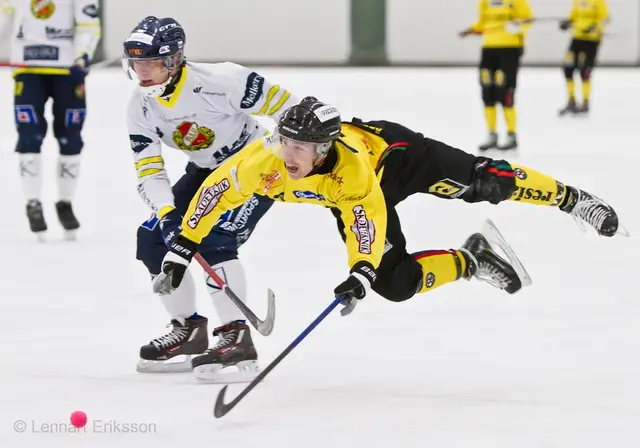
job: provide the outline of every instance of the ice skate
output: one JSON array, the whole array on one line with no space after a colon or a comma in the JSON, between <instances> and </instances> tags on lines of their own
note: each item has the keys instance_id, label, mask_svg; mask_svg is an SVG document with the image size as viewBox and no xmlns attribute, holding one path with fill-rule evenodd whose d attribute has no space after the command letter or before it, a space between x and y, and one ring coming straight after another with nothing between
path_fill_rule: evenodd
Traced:
<instances>
[{"instance_id":1,"label":"ice skate","mask_svg":"<svg viewBox=\"0 0 640 448\"><path fill-rule=\"evenodd\" d=\"M204 353L208 346L207 318L199 316L195 318L185 319L184 324L177 320L172 320L170 324L173 328L171 332L159 338L153 340L148 344L141 347L140 352L140 360L137 366L137 371L141 373L175 373L191 371L191 357Z\"/></svg>"},{"instance_id":2,"label":"ice skate","mask_svg":"<svg viewBox=\"0 0 640 448\"><path fill-rule=\"evenodd\" d=\"M44 241L44 236L47 229L46 221L44 217L42 205L40 201L36 199L31 199L33 200L29 200L26 206L26 213L29 221L30 229L33 232L38 236L39 241Z\"/></svg>"},{"instance_id":3,"label":"ice skate","mask_svg":"<svg viewBox=\"0 0 640 448\"><path fill-rule=\"evenodd\" d=\"M57 213L60 222L65 231L65 240L76 240L76 234L78 228L79 230L80 225L77 219L74 214L72 207L71 202L67 201L60 201L55 204Z\"/></svg>"},{"instance_id":4,"label":"ice skate","mask_svg":"<svg viewBox=\"0 0 640 448\"><path fill-rule=\"evenodd\" d=\"M479 150L481 151L485 151L490 149L494 149L498 147L498 137L496 132L490 132L487 141L479 146Z\"/></svg>"},{"instance_id":5,"label":"ice skate","mask_svg":"<svg viewBox=\"0 0 640 448\"><path fill-rule=\"evenodd\" d=\"M576 108L576 112L577 114L586 115L589 113L589 101L587 100L585 100L580 106Z\"/></svg>"},{"instance_id":6,"label":"ice skate","mask_svg":"<svg viewBox=\"0 0 640 448\"><path fill-rule=\"evenodd\" d=\"M508 133L506 144L502 145L498 145L498 149L503 150L510 150L517 149L518 147L517 137L515 133L513 132Z\"/></svg>"},{"instance_id":7,"label":"ice skate","mask_svg":"<svg viewBox=\"0 0 640 448\"><path fill-rule=\"evenodd\" d=\"M203 354L194 358L192 364L194 374L200 381L211 383L239 383L252 381L260 372L257 361L257 352L251 338L250 329L243 321L235 321L215 329L213 335L219 338L218 343Z\"/></svg>"},{"instance_id":8,"label":"ice skate","mask_svg":"<svg viewBox=\"0 0 640 448\"><path fill-rule=\"evenodd\" d=\"M467 281L474 277L512 294L518 291L524 286L531 284L530 278L524 267L508 244L491 221L488 221L483 231L487 234L486 238L482 233L475 233L469 237L460 250L464 255L467 262L467 268L463 276ZM506 254L509 261L501 257L491 246L489 239L493 240Z\"/></svg>"},{"instance_id":9,"label":"ice skate","mask_svg":"<svg viewBox=\"0 0 640 448\"><path fill-rule=\"evenodd\" d=\"M578 109L576 105L575 99L570 99L565 107L559 111L559 116L563 116L569 114L573 114L577 113Z\"/></svg>"},{"instance_id":10,"label":"ice skate","mask_svg":"<svg viewBox=\"0 0 640 448\"><path fill-rule=\"evenodd\" d=\"M611 237L618 233L624 236L629 236L628 231L624 227L620 228L618 217L614 209L601 199L587 192L573 187L567 186L567 198L564 204L560 206L560 210L572 215L576 222L583 232L586 231L586 223L594 228L600 236Z\"/></svg>"}]
</instances>

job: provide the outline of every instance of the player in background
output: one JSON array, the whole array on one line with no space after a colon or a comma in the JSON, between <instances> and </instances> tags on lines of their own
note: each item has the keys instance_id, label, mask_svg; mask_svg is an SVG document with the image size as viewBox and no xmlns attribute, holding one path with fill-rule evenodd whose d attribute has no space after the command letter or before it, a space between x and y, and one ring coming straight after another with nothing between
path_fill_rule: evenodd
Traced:
<instances>
[{"instance_id":1,"label":"player in background","mask_svg":"<svg viewBox=\"0 0 640 448\"><path fill-rule=\"evenodd\" d=\"M589 103L591 88L591 77L596 64L597 52L603 36L604 27L609 21L609 14L606 0L573 0L573 5L568 19L561 21L560 29L564 31L573 28L572 39L564 61L564 73L566 81L568 96L568 104L558 113L562 116L569 113L578 114L585 114L589 112ZM582 103L579 107L576 102L574 74L577 70L582 84Z\"/></svg>"},{"instance_id":2,"label":"player in background","mask_svg":"<svg viewBox=\"0 0 640 448\"><path fill-rule=\"evenodd\" d=\"M12 38L10 63L24 66L15 70L14 106L18 137L16 148L19 158L19 166L30 229L42 238L47 228L41 201L43 169L41 159L41 148L49 126L44 115L45 105L49 99L53 99L53 134L59 143L59 154L57 172L58 200L55 205L58 217L68 239L72 239L80 225L73 211L72 204L79 179L81 154L84 144L81 134L86 115L86 99L85 78L101 35L101 29L97 0L11 0L3 2L0 12L0 39L4 40L10 32Z\"/></svg>"},{"instance_id":3,"label":"player in background","mask_svg":"<svg viewBox=\"0 0 640 448\"><path fill-rule=\"evenodd\" d=\"M388 300L400 302L462 278L475 277L513 294L528 283L526 272L513 253L509 263L495 253L481 233L472 234L460 249L430 250L408 253L395 206L414 193L427 193L450 199L456 198L472 203L485 201L495 204L508 200L556 208L593 226L600 235L611 237L618 231L618 217L610 206L585 191L564 184L542 173L506 161L474 156L391 122L354 120L342 123L336 108L307 97L284 113L279 122L276 134L255 142L228 160L205 180L200 190L193 198L184 219L181 232L173 239L154 286L157 291L169 293L180 287L192 256L202 243L213 235L210 231L221 216L257 193L285 202L314 204L330 208L337 219L340 233L347 246L349 275L334 291L336 297L346 295L344 314L349 312L370 288ZM192 359L195 368L224 364L229 355L225 353L210 353ZM242 340L233 343L232 357L251 356L251 347ZM456 219L433 215L431 219Z\"/></svg>"},{"instance_id":4,"label":"player in background","mask_svg":"<svg viewBox=\"0 0 640 448\"><path fill-rule=\"evenodd\" d=\"M533 16L528 0L479 0L479 20L469 28L459 33L460 38L473 34L483 36L481 59L479 67L479 75L485 119L488 129L488 140L478 147L482 151L496 148L504 150L516 149L518 145L516 130L517 119L515 105L515 94L520 63L525 44L525 33L530 26ZM508 133L505 145L499 145L496 128L497 120L497 105L501 105Z\"/></svg>"},{"instance_id":5,"label":"player in background","mask_svg":"<svg viewBox=\"0 0 640 448\"><path fill-rule=\"evenodd\" d=\"M124 41L124 68L137 85L129 104L127 116L129 137L137 172L139 194L153 211L152 217L137 229L137 258L142 261L153 278L160 273L167 246L179 232L185 211L204 180L226 159L236 153L251 141L267 134L268 130L252 116L257 115L277 120L282 112L298 101L289 91L248 68L228 62L207 65L187 62L185 55L186 36L183 27L175 19L150 16L141 21ZM172 330L141 348L138 370L143 372L191 370L189 359L183 362L163 362L179 355L201 355L209 346L207 318L197 313L195 283L188 271L180 287L160 298L171 319ZM242 301L246 301L246 284L244 271L236 250L247 239L259 220L273 204L272 199L253 194L219 220L210 238L204 239L199 249L204 258L238 295ZM215 381L225 374L240 380L255 372L257 355L249 330L240 311L207 275L206 285L222 324L212 332L219 340L209 351L224 351L239 339L251 350L252 361L226 372L209 372L201 378ZM163 145L182 152L188 159L184 175L172 186L166 170L162 152ZM210 197L211 192L204 192L204 197Z\"/></svg>"}]
</instances>

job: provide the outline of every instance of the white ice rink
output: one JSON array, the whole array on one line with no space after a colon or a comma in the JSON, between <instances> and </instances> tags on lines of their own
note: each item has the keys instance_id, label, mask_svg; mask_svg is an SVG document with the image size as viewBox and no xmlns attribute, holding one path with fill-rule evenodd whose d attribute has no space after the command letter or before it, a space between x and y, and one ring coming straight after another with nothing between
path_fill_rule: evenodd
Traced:
<instances>
[{"instance_id":1,"label":"white ice rink","mask_svg":"<svg viewBox=\"0 0 640 448\"><path fill-rule=\"evenodd\" d=\"M497 223L532 275L533 285L512 297L481 282L458 282L397 305L371 293L349 318L331 314L272 374L223 419L213 419L212 408L219 386L197 384L190 375L146 376L134 372L140 346L166 332L167 314L152 293L145 268L135 258L135 228L150 215L135 191L136 179L125 123L125 108L132 85L117 68L93 72L87 82L89 109L85 133L85 159L75 208L83 226L77 243L64 242L54 213L56 141L50 135L45 144L45 210L50 229L48 244L38 244L28 230L17 167L10 73L2 70L0 122L0 217L0 448L80 447L204 447L259 446L265 448L332 447L419 448L640 447L640 295L638 291L640 217L637 182L640 159L640 71L597 69L594 75L591 117L558 119L557 110L566 100L560 69L525 69L520 75L517 99L521 149L508 158L600 195L614 205L633 238L606 239L580 231L571 217L554 209L514 203L473 205L423 196L412 197L399 207L410 250L456 248L489 217ZM261 72L299 94L313 94L342 108L344 118L392 119L473 153L485 130L475 69L281 69L269 68ZM253 335L264 367L332 300L332 288L347 275L345 250L328 209L276 203L240 252L250 280L250 305L262 316L268 286L277 294L276 328L269 338ZM90 419L85 432L71 433L67 424L71 411L83 409ZM201 283L198 304L212 327L219 322ZM179 177L186 158L172 150L166 152L173 181ZM227 398L232 399L242 386L231 386ZM17 420L26 423L24 432L16 432ZM124 432L134 424L140 425L138 433Z\"/></svg>"}]
</instances>

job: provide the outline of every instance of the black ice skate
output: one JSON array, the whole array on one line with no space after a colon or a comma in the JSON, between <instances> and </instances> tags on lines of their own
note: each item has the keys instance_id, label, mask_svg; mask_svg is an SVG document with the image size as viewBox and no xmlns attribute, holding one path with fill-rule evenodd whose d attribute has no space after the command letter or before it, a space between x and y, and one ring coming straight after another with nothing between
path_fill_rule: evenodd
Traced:
<instances>
[{"instance_id":1,"label":"black ice skate","mask_svg":"<svg viewBox=\"0 0 640 448\"><path fill-rule=\"evenodd\" d=\"M517 138L516 134L514 132L510 132L509 134L508 132L507 140L505 144L498 147L498 149L503 150L510 150L517 149L518 145Z\"/></svg>"},{"instance_id":2,"label":"black ice skate","mask_svg":"<svg viewBox=\"0 0 640 448\"><path fill-rule=\"evenodd\" d=\"M28 218L31 231L37 234L39 239L42 240L44 237L44 233L47 229L47 227L44 216L41 202L36 199L32 199L34 200L29 200L26 206L26 213Z\"/></svg>"},{"instance_id":3,"label":"black ice skate","mask_svg":"<svg viewBox=\"0 0 640 448\"><path fill-rule=\"evenodd\" d=\"M485 151L490 149L494 149L498 147L498 137L496 132L490 132L487 141L479 146L479 150L481 151Z\"/></svg>"},{"instance_id":4,"label":"black ice skate","mask_svg":"<svg viewBox=\"0 0 640 448\"><path fill-rule=\"evenodd\" d=\"M492 221L488 220L483 229L483 233L475 233L469 237L460 250L464 255L467 262L467 268L463 276L467 281L473 278L487 282L493 286L512 294L518 291L523 287L531 284L531 279L524 267L500 232L496 228ZM490 240L497 246L501 248L509 260L503 258L491 247Z\"/></svg>"},{"instance_id":5,"label":"black ice skate","mask_svg":"<svg viewBox=\"0 0 640 448\"><path fill-rule=\"evenodd\" d=\"M241 321L235 321L215 329L213 335L219 338L218 343L203 354L192 359L192 365L195 377L200 380L212 383L228 383L251 382L259 373L259 368L257 362L257 352L253 343L249 327Z\"/></svg>"},{"instance_id":6,"label":"black ice skate","mask_svg":"<svg viewBox=\"0 0 640 448\"><path fill-rule=\"evenodd\" d=\"M55 204L59 220L61 224L65 231L65 239L70 240L75 240L77 230L80 226L78 221L73 212L72 206L69 201L60 201Z\"/></svg>"},{"instance_id":7,"label":"black ice skate","mask_svg":"<svg viewBox=\"0 0 640 448\"><path fill-rule=\"evenodd\" d=\"M589 102L588 100L584 100L581 106L577 107L576 112L576 113L581 114L585 114L585 115L589 113Z\"/></svg>"},{"instance_id":8,"label":"black ice skate","mask_svg":"<svg viewBox=\"0 0 640 448\"><path fill-rule=\"evenodd\" d=\"M187 372L191 371L191 357L204 353L208 346L207 318L200 316L196 318L185 319L184 324L177 320L172 320L170 324L174 327L171 332L159 338L153 340L148 344L141 347L140 352L140 360L137 366L137 371L141 373L168 373ZM172 359L179 356L183 359L180 361Z\"/></svg>"},{"instance_id":9,"label":"black ice skate","mask_svg":"<svg viewBox=\"0 0 640 448\"><path fill-rule=\"evenodd\" d=\"M624 227L619 229L619 222L618 217L614 209L601 199L589 193L573 187L567 186L567 197L559 209L565 212L571 214L582 231L586 231L586 223L595 229L600 236L611 237L618 233L625 236L630 236Z\"/></svg>"},{"instance_id":10,"label":"black ice skate","mask_svg":"<svg viewBox=\"0 0 640 448\"><path fill-rule=\"evenodd\" d=\"M575 99L570 99L565 107L559 111L559 116L563 116L569 114L573 114L577 113L578 109L576 105Z\"/></svg>"}]
</instances>

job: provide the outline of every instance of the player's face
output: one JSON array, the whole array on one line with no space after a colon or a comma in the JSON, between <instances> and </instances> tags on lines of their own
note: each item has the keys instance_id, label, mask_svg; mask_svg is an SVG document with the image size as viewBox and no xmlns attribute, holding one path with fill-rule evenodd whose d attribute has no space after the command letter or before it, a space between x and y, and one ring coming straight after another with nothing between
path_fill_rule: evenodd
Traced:
<instances>
[{"instance_id":1,"label":"player's face","mask_svg":"<svg viewBox=\"0 0 640 448\"><path fill-rule=\"evenodd\" d=\"M169 78L170 73L165 64L164 60L159 59L151 60L133 60L132 63L133 68L137 75L140 81L140 85L144 87L148 87L164 83Z\"/></svg>"},{"instance_id":2,"label":"player's face","mask_svg":"<svg viewBox=\"0 0 640 448\"><path fill-rule=\"evenodd\" d=\"M301 179L307 175L313 170L315 161L317 157L316 146L314 143L302 142L290 139L284 137L280 137L281 147L281 151L289 177L295 180Z\"/></svg>"}]
</instances>

